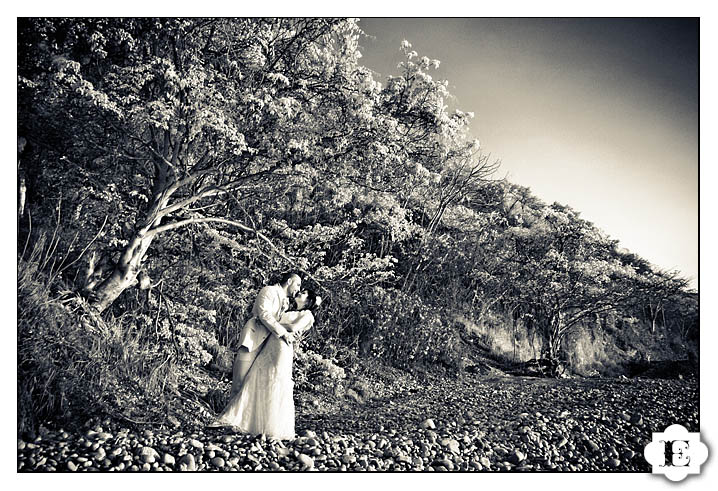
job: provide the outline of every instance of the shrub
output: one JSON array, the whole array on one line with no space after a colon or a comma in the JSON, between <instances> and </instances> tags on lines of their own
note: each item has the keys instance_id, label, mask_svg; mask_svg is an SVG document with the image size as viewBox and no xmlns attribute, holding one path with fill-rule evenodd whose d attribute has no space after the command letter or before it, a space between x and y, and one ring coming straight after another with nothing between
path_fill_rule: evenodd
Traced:
<instances>
[{"instance_id":1,"label":"shrub","mask_svg":"<svg viewBox=\"0 0 718 491\"><path fill-rule=\"evenodd\" d=\"M347 377L344 369L338 366L331 360L323 357L318 353L308 350L303 349L298 345L295 350L294 358L293 375L295 386L299 391L310 392L334 392L337 396L344 391L343 383Z\"/></svg>"},{"instance_id":2,"label":"shrub","mask_svg":"<svg viewBox=\"0 0 718 491\"><path fill-rule=\"evenodd\" d=\"M453 327L453 320L450 314L440 309L433 308L425 304L419 297L396 290L389 291L375 286L368 301L372 308L374 322L364 335L363 343L370 356L382 359L399 368L409 368L416 364L430 364L439 363L452 368L458 368L462 362L459 350L460 340L458 333Z\"/></svg>"},{"instance_id":3,"label":"shrub","mask_svg":"<svg viewBox=\"0 0 718 491\"><path fill-rule=\"evenodd\" d=\"M63 285L57 280L53 283L38 261L40 242L29 258L18 260L18 431L32 430L39 422L50 419L72 425L93 415L106 414L117 414L128 408L143 407L161 410L157 402L177 381L174 375L175 358L173 353L157 340L143 316L129 313L117 319L104 320L95 314L82 298L67 293L53 294L53 290L62 290Z\"/></svg>"}]
</instances>

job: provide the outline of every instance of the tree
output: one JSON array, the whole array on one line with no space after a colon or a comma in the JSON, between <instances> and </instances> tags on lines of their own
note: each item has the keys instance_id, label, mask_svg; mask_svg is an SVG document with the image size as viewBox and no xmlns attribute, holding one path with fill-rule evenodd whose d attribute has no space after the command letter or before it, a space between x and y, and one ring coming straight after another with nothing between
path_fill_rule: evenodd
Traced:
<instances>
[{"instance_id":1,"label":"tree","mask_svg":"<svg viewBox=\"0 0 718 491\"><path fill-rule=\"evenodd\" d=\"M104 270L100 261L90 261L85 290L99 311L106 309L125 289L133 285L156 236L195 223L226 224L272 241L257 231L262 224L246 223L238 218L252 219L247 207L270 207L273 193L295 181L302 168L348 180L361 176L361 184L391 190L415 161L441 166L440 157L450 155L456 142L450 138L457 118L448 116L440 98L446 87L436 84L421 88L422 100L413 88L394 80L382 91L368 70L359 66L358 38L361 32L353 20L325 19L25 19L20 21L19 38L27 41L20 50L20 132L37 147L47 149L45 157L62 163L56 175L72 175L79 194L103 193L115 206L116 227L130 232L116 240L120 250ZM418 76L416 70L407 76L412 85Z\"/></svg>"},{"instance_id":2,"label":"tree","mask_svg":"<svg viewBox=\"0 0 718 491\"><path fill-rule=\"evenodd\" d=\"M544 208L542 217L529 227L516 226L507 228L497 245L498 261L505 262L508 270L503 279L509 290L512 301L517 305L539 325L544 338L544 356L550 360L558 360L562 342L568 332L580 324L583 320L618 308L630 302L638 287L635 272L632 268L621 263L612 253L617 243L608 238L589 222L579 218L578 213L565 206L555 203Z\"/></svg>"}]
</instances>

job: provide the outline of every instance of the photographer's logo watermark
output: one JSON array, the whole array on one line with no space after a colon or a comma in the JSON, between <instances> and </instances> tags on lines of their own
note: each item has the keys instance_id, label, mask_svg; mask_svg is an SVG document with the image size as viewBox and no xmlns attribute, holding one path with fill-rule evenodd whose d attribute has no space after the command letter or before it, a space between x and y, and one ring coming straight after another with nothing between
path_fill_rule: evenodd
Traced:
<instances>
[{"instance_id":1,"label":"photographer's logo watermark","mask_svg":"<svg viewBox=\"0 0 718 491\"><path fill-rule=\"evenodd\" d=\"M653 433L653 441L646 446L644 452L645 459L653 466L652 474L663 474L672 481L681 481L689 474L699 474L701 465L706 461L708 454L708 447L700 441L700 432L690 433L681 425L675 424L670 426L662 433Z\"/></svg>"}]
</instances>

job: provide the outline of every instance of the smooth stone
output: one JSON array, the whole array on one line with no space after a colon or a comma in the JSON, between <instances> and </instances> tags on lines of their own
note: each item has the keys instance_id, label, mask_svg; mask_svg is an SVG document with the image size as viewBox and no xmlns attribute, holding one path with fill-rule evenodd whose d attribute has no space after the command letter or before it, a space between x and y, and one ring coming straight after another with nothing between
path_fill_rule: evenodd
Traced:
<instances>
[{"instance_id":1,"label":"smooth stone","mask_svg":"<svg viewBox=\"0 0 718 491\"><path fill-rule=\"evenodd\" d=\"M156 458L160 456L159 455L155 449L151 447L147 446L143 446L145 447L142 447L139 453L140 456L152 456Z\"/></svg>"},{"instance_id":2,"label":"smooth stone","mask_svg":"<svg viewBox=\"0 0 718 491\"><path fill-rule=\"evenodd\" d=\"M441 468L442 467L450 471L454 469L454 464L451 460L447 459L440 459L433 462L432 466Z\"/></svg>"},{"instance_id":3,"label":"smooth stone","mask_svg":"<svg viewBox=\"0 0 718 491\"><path fill-rule=\"evenodd\" d=\"M427 429L433 430L436 429L436 426L433 420L431 419L427 419L421 424L422 428Z\"/></svg>"},{"instance_id":4,"label":"smooth stone","mask_svg":"<svg viewBox=\"0 0 718 491\"><path fill-rule=\"evenodd\" d=\"M310 469L314 467L314 459L311 457L305 454L300 454L298 457L299 462L303 465L305 469Z\"/></svg>"},{"instance_id":5,"label":"smooth stone","mask_svg":"<svg viewBox=\"0 0 718 491\"><path fill-rule=\"evenodd\" d=\"M520 450L516 449L512 452L510 459L510 462L517 465L526 459L526 455L523 454Z\"/></svg>"},{"instance_id":6,"label":"smooth stone","mask_svg":"<svg viewBox=\"0 0 718 491\"><path fill-rule=\"evenodd\" d=\"M180 462L181 470L183 466L189 471L196 471L196 463L193 454L185 454L185 455L181 457Z\"/></svg>"}]
</instances>

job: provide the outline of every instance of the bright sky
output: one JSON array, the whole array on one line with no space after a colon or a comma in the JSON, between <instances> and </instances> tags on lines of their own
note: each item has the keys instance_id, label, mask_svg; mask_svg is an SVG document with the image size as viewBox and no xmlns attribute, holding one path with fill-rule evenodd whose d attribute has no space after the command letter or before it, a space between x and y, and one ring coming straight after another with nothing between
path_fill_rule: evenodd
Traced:
<instances>
[{"instance_id":1,"label":"bright sky","mask_svg":"<svg viewBox=\"0 0 718 491\"><path fill-rule=\"evenodd\" d=\"M515 183L528 187L547 204L556 201L571 206L621 244L661 268L680 271L697 288L698 268L698 21L687 19L597 19L367 18L359 23L370 37L362 40L362 64L378 72L380 81L397 72L396 66L403 58L398 46L406 38L419 55L442 61L434 77L449 80L455 108L476 113L470 129L485 151L503 162L499 173Z\"/></svg>"}]
</instances>

